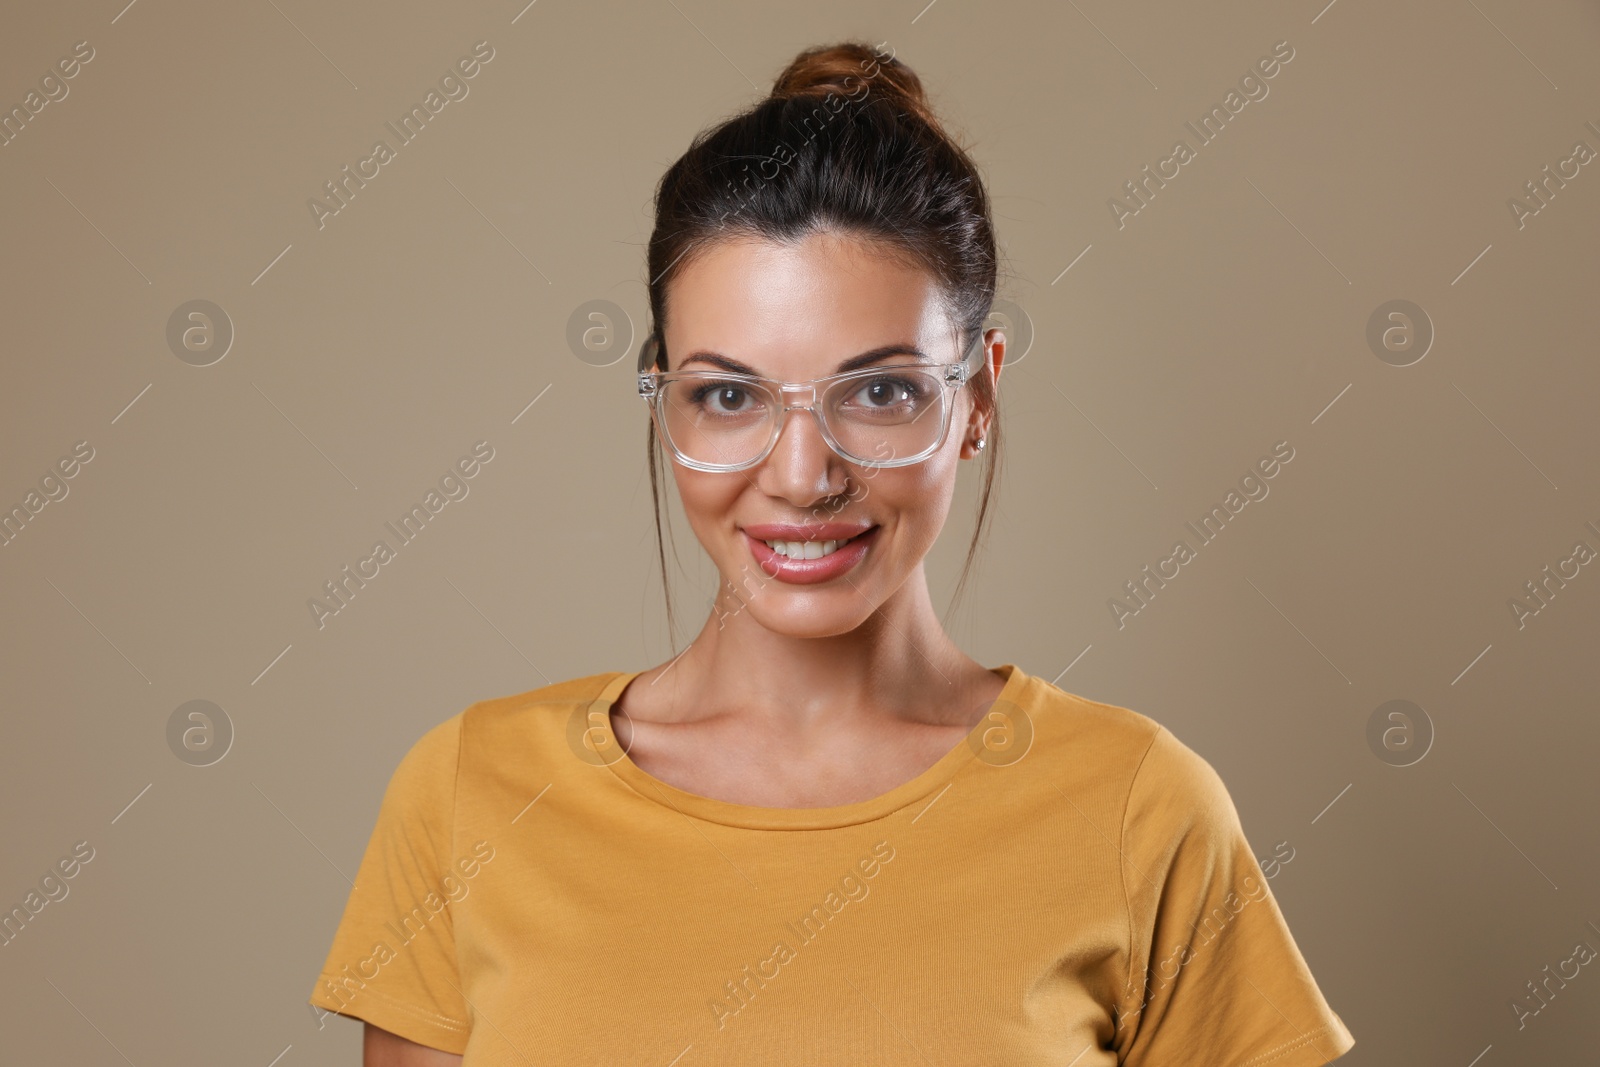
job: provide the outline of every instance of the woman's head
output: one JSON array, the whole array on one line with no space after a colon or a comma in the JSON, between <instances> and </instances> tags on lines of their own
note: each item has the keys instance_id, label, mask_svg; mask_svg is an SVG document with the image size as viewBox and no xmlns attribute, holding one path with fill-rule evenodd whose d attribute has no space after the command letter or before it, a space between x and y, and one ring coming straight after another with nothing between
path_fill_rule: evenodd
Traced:
<instances>
[{"instance_id":1,"label":"woman's head","mask_svg":"<svg viewBox=\"0 0 1600 1067\"><path fill-rule=\"evenodd\" d=\"M779 78L769 99L701 135L663 177L656 195L656 226L649 245L649 295L660 371L735 369L784 382L804 382L834 374L851 358L888 349L875 366L959 362L979 335L994 298L997 264L986 193L973 163L932 118L916 75L891 56L859 43L803 51ZM773 450L756 465L734 472L708 472L670 463L688 520L728 587L762 626L796 636L823 636L852 631L916 575L946 519L960 459L987 458L976 532L956 591L958 597L982 533L1000 449L995 381L1005 342L992 331L966 385L949 392L950 423L941 445L921 463L873 468L848 461L828 447L809 411L791 410ZM810 583L774 580L773 552L745 529L772 525L837 526L820 534L830 540L867 529L848 571ZM663 577L658 469L670 460L651 429L648 445ZM860 396L881 404L893 387L874 380Z\"/></svg>"}]
</instances>

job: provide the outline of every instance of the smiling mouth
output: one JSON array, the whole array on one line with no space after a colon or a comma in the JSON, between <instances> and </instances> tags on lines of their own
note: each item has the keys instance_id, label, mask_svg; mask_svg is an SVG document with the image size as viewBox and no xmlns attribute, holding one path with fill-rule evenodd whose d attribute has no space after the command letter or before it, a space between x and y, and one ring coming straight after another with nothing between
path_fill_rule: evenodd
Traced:
<instances>
[{"instance_id":1,"label":"smiling mouth","mask_svg":"<svg viewBox=\"0 0 1600 1067\"><path fill-rule=\"evenodd\" d=\"M793 559L818 559L832 554L839 549L876 528L871 528L853 537L841 540L799 541L763 540L763 542L777 554Z\"/></svg>"}]
</instances>

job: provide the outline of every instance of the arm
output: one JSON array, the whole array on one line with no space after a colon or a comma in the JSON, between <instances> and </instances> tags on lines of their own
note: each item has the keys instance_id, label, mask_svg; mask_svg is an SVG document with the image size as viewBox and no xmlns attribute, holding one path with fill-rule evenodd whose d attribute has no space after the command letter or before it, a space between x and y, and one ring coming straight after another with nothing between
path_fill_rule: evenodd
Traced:
<instances>
[{"instance_id":1,"label":"arm","mask_svg":"<svg viewBox=\"0 0 1600 1067\"><path fill-rule=\"evenodd\" d=\"M362 1067L460 1067L463 1061L462 1056L419 1044L368 1023L364 1023Z\"/></svg>"},{"instance_id":2,"label":"arm","mask_svg":"<svg viewBox=\"0 0 1600 1067\"><path fill-rule=\"evenodd\" d=\"M460 756L461 713L432 728L411 747L392 775L338 927L309 1002L323 1012L372 1023L363 1036L364 1064L381 1067L458 1066L471 1034L471 1008L460 991L450 899L455 867L454 791ZM435 1049L453 1054L445 1060Z\"/></svg>"},{"instance_id":3,"label":"arm","mask_svg":"<svg viewBox=\"0 0 1600 1067\"><path fill-rule=\"evenodd\" d=\"M1122 827L1122 871L1131 931L1130 968L1118 1011L1117 1051L1126 1067L1162 1067L1182 1063L1246 1063L1269 1067L1322 1067L1354 1046L1354 1036L1324 999L1264 878L1226 787L1210 764L1161 726L1132 781Z\"/></svg>"}]
</instances>

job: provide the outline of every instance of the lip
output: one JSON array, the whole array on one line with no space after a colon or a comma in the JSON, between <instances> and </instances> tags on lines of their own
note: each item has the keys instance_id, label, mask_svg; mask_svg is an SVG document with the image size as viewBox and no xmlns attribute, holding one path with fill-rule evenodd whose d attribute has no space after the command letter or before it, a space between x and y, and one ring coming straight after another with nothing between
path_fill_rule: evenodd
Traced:
<instances>
[{"instance_id":1,"label":"lip","mask_svg":"<svg viewBox=\"0 0 1600 1067\"><path fill-rule=\"evenodd\" d=\"M795 524L787 523L754 524L742 527L745 532L759 540L808 541L844 540L861 534L871 529L874 524L863 523L834 522L830 523Z\"/></svg>"},{"instance_id":2,"label":"lip","mask_svg":"<svg viewBox=\"0 0 1600 1067\"><path fill-rule=\"evenodd\" d=\"M875 542L880 527L833 523L809 526L780 524L764 524L742 528L749 548L761 571L767 576L790 584L804 585L825 582L841 576L858 565ZM850 543L827 556L814 559L794 559L778 554L765 544L765 540L841 540L853 537Z\"/></svg>"}]
</instances>

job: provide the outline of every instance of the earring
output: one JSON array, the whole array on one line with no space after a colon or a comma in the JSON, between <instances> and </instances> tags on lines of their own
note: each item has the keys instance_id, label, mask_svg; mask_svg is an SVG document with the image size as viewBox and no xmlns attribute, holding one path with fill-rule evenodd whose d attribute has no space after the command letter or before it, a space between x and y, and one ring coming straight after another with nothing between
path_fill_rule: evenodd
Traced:
<instances>
[{"instance_id":1,"label":"earring","mask_svg":"<svg viewBox=\"0 0 1600 1067\"><path fill-rule=\"evenodd\" d=\"M982 437L978 437L974 443L975 450L982 451L986 444L986 439Z\"/></svg>"}]
</instances>

